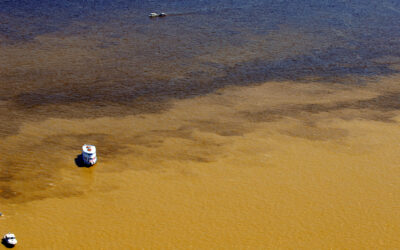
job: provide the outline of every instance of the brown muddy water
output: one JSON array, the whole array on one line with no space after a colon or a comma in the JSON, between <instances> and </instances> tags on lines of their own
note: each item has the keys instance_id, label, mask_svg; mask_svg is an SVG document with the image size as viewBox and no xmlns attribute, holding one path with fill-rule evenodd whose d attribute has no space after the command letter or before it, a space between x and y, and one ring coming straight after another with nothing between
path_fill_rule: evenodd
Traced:
<instances>
[{"instance_id":1,"label":"brown muddy water","mask_svg":"<svg viewBox=\"0 0 400 250\"><path fill-rule=\"evenodd\" d=\"M0 213L0 233L14 232L19 242L16 248L27 249L398 249L400 228L400 45L399 34L400 6L392 0L379 3L320 1L211 1L161 2L111 1L89 2L63 1L0 2ZM74 162L84 142L97 145L99 163L92 168L78 167ZM146 14L153 11L163 11L172 14L164 18L148 19Z\"/></svg>"}]
</instances>

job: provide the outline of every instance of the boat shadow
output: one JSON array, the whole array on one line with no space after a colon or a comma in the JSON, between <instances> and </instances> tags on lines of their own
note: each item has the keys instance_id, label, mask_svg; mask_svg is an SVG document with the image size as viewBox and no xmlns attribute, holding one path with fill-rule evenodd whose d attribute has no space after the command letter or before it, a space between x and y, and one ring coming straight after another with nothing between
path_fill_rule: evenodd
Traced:
<instances>
[{"instance_id":1,"label":"boat shadow","mask_svg":"<svg viewBox=\"0 0 400 250\"><path fill-rule=\"evenodd\" d=\"M14 248L14 245L12 245L8 244L6 240L4 239L2 239L2 244L7 248Z\"/></svg>"},{"instance_id":2,"label":"boat shadow","mask_svg":"<svg viewBox=\"0 0 400 250\"><path fill-rule=\"evenodd\" d=\"M83 158L82 154L80 154L76 156L75 161L76 166L82 168L80 167L84 167L89 168L93 166L85 164Z\"/></svg>"}]
</instances>

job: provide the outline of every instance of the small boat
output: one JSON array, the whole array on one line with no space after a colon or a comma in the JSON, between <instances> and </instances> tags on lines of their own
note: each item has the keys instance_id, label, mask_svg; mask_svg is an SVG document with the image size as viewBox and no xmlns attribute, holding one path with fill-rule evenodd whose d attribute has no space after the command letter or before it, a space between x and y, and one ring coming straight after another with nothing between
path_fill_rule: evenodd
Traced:
<instances>
[{"instance_id":1,"label":"small boat","mask_svg":"<svg viewBox=\"0 0 400 250\"><path fill-rule=\"evenodd\" d=\"M82 146L82 158L85 165L92 166L95 164L96 164L97 160L96 151L96 147L92 145L88 145L86 144Z\"/></svg>"},{"instance_id":2,"label":"small boat","mask_svg":"<svg viewBox=\"0 0 400 250\"><path fill-rule=\"evenodd\" d=\"M158 17L160 15L156 13L150 13L149 16L150 18L154 17Z\"/></svg>"},{"instance_id":3,"label":"small boat","mask_svg":"<svg viewBox=\"0 0 400 250\"><path fill-rule=\"evenodd\" d=\"M157 13L153 13L155 12L149 14L150 19L151 18L158 17L165 17L167 14L163 12L159 14Z\"/></svg>"},{"instance_id":4,"label":"small boat","mask_svg":"<svg viewBox=\"0 0 400 250\"><path fill-rule=\"evenodd\" d=\"M17 243L17 241L15 235L12 233L7 233L7 234L3 236L2 243L8 247L14 247Z\"/></svg>"}]
</instances>

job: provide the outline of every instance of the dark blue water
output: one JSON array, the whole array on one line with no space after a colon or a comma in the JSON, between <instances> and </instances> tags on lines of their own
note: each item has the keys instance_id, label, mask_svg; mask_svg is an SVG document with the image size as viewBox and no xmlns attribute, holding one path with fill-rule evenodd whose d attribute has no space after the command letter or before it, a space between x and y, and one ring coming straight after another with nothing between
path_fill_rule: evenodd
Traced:
<instances>
[{"instance_id":1,"label":"dark blue water","mask_svg":"<svg viewBox=\"0 0 400 250\"><path fill-rule=\"evenodd\" d=\"M3 136L11 133L21 121L18 117L23 116L25 120L50 117L69 117L122 115L146 112L157 112L167 109L169 98L187 98L212 92L222 87L233 85L249 85L272 81L310 81L337 82L345 84L363 84L367 79L399 73L393 65L393 58L400 57L400 2L387 0L381 1L263 1L259 0L247 1L124 1L40 1L0 1L0 38L2 62L0 76L0 97L10 112L2 115L2 120L13 121L3 125ZM168 17L151 19L146 16L153 11L167 13Z\"/></svg>"}]
</instances>

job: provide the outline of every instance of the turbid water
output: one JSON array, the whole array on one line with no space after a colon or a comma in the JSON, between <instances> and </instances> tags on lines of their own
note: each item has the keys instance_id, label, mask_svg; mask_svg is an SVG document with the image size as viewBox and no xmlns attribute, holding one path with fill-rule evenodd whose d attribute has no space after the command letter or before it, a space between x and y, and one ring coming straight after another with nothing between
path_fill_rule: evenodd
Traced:
<instances>
[{"instance_id":1,"label":"turbid water","mask_svg":"<svg viewBox=\"0 0 400 250\"><path fill-rule=\"evenodd\" d=\"M0 210L6 216L0 217L0 233L15 232L21 249L373 249L399 249L400 152L400 5L393 0L378 3L323 1L221 1L152 2L118 1L81 2L77 1L16 1L0 3L0 138ZM74 162L83 143L94 143L98 149L99 163L93 168L78 168ZM170 13L166 18L148 19L147 14L154 11Z\"/></svg>"}]
</instances>

